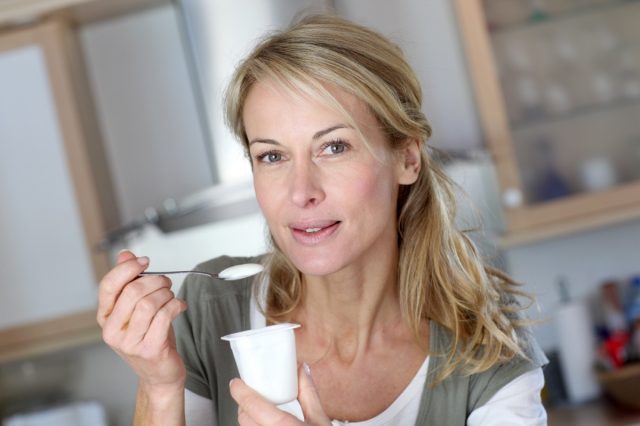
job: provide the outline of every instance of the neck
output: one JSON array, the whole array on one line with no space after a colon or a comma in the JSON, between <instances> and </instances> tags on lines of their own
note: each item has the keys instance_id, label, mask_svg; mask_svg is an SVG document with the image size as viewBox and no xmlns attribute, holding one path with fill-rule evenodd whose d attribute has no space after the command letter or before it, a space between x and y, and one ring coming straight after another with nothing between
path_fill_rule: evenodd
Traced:
<instances>
[{"instance_id":1,"label":"neck","mask_svg":"<svg viewBox=\"0 0 640 426\"><path fill-rule=\"evenodd\" d=\"M295 314L295 320L304 325L300 337L313 346L324 348L319 353L337 355L343 362L353 362L369 351L381 347L375 343L385 341L391 336L396 337L406 335L406 328L402 320L396 287L397 279L397 255L392 255L362 267L353 267L328 276L304 276L305 296L300 309Z\"/></svg>"}]
</instances>

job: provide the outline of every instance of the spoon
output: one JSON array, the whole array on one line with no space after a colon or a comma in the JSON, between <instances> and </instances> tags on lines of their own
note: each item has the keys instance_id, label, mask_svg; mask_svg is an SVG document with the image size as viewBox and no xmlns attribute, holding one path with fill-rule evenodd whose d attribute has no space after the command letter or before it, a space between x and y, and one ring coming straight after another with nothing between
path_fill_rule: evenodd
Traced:
<instances>
[{"instance_id":1,"label":"spoon","mask_svg":"<svg viewBox=\"0 0 640 426\"><path fill-rule=\"evenodd\" d=\"M263 265L251 263L232 266L224 269L218 273L212 273L194 270L182 271L156 271L158 272L147 271L140 273L139 276L150 275L190 274L193 274L205 276L215 279L227 280L228 281L242 279L256 274L260 272L264 269Z\"/></svg>"}]
</instances>

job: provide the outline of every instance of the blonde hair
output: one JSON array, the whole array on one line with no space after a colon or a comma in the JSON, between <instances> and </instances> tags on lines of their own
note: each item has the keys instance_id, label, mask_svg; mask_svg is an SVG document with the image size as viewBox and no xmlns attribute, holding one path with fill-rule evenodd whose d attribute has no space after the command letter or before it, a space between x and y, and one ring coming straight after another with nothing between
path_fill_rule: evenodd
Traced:
<instances>
[{"instance_id":1,"label":"blonde hair","mask_svg":"<svg viewBox=\"0 0 640 426\"><path fill-rule=\"evenodd\" d=\"M426 319L437 322L452 333L454 342L447 354L446 367L439 373L438 382L460 367L466 375L480 372L522 353L515 330L520 324L513 314L515 309L510 296L521 294L512 280L500 272L485 266L472 241L455 226L456 207L453 185L427 153L426 142L431 135L431 128L422 111L422 93L420 83L398 47L376 32L338 17L321 15L304 18L285 31L274 33L265 38L237 68L226 93L225 103L227 123L248 151L248 142L242 117L245 100L253 84L266 78L278 82L285 88L303 90L330 99L324 83L353 94L368 106L388 135L391 148L396 149L409 138L416 138L422 142L420 175L414 184L401 187L397 205L398 217L398 290L403 316L419 342L421 326ZM282 322L300 305L304 292L301 274L271 239L273 249L269 259L270 282L265 312L269 321Z\"/></svg>"}]
</instances>

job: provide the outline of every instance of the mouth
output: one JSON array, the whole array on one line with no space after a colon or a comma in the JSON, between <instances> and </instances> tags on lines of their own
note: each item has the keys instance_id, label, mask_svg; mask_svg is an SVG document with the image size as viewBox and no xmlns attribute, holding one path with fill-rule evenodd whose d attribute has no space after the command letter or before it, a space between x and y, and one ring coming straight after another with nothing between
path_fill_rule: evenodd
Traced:
<instances>
[{"instance_id":1,"label":"mouth","mask_svg":"<svg viewBox=\"0 0 640 426\"><path fill-rule=\"evenodd\" d=\"M295 240L305 245L311 245L318 244L326 240L333 235L340 225L342 221L323 221L318 222L295 224L291 224L290 227Z\"/></svg>"}]
</instances>

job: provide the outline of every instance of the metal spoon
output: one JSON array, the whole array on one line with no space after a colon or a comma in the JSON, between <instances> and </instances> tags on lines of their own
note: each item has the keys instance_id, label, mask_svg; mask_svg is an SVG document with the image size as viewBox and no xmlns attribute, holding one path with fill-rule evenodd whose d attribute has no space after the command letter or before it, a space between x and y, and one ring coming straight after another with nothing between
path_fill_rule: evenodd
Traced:
<instances>
[{"instance_id":1,"label":"metal spoon","mask_svg":"<svg viewBox=\"0 0 640 426\"><path fill-rule=\"evenodd\" d=\"M205 276L215 279L227 280L228 281L242 279L256 274L260 272L264 269L263 265L251 263L242 264L229 267L217 273L208 273L210 272L192 270L186 271L146 271L139 274L139 276L150 275L190 274L193 274Z\"/></svg>"}]
</instances>

